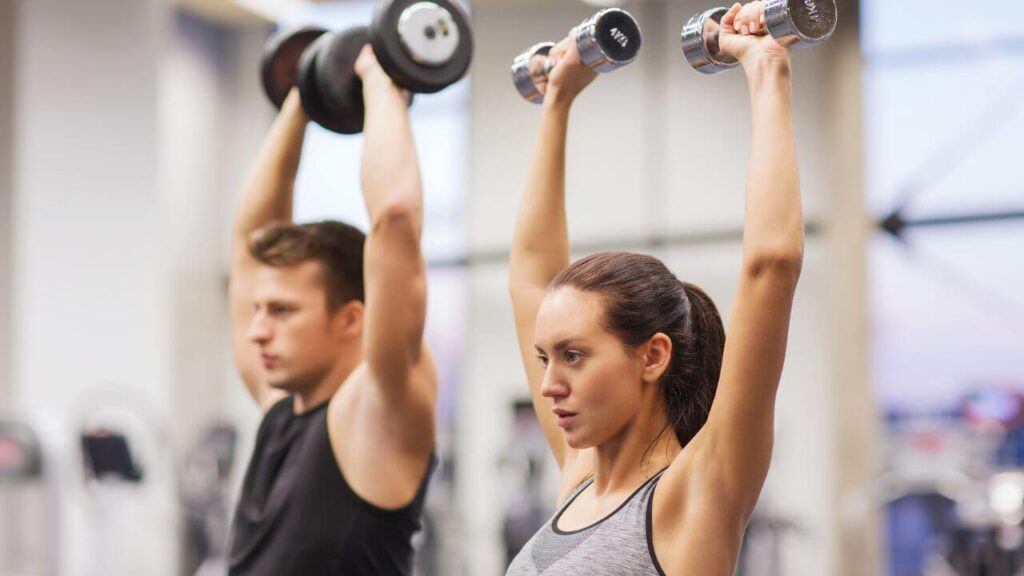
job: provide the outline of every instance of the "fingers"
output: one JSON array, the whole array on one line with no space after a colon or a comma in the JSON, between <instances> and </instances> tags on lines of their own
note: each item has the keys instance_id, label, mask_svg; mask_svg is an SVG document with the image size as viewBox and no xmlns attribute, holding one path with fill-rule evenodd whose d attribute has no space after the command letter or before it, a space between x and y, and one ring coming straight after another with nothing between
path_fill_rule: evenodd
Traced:
<instances>
[{"instance_id":1,"label":"fingers","mask_svg":"<svg viewBox=\"0 0 1024 576\"><path fill-rule=\"evenodd\" d=\"M557 43L554 47L552 47L548 54L548 68L553 69L564 57L566 53L568 45L567 39L563 39Z\"/></svg>"},{"instance_id":2,"label":"fingers","mask_svg":"<svg viewBox=\"0 0 1024 576\"><path fill-rule=\"evenodd\" d=\"M547 62L545 68L548 73L556 67L563 57L563 53L558 52L553 48L549 53L547 58Z\"/></svg>"},{"instance_id":3,"label":"fingers","mask_svg":"<svg viewBox=\"0 0 1024 576\"><path fill-rule=\"evenodd\" d=\"M560 41L549 51L548 58L548 70L553 69L561 62L571 56L575 48L575 29L573 29L568 36Z\"/></svg>"},{"instance_id":4,"label":"fingers","mask_svg":"<svg viewBox=\"0 0 1024 576\"><path fill-rule=\"evenodd\" d=\"M735 27L736 18L742 9L742 5L738 3L734 3L727 12L721 19L721 26L730 30L734 30L739 31Z\"/></svg>"},{"instance_id":5,"label":"fingers","mask_svg":"<svg viewBox=\"0 0 1024 576\"><path fill-rule=\"evenodd\" d=\"M742 34L756 34L760 32L764 25L764 4L760 1L755 1L742 6L732 21L732 29L736 32ZM736 5L734 5L730 12L736 9Z\"/></svg>"}]
</instances>

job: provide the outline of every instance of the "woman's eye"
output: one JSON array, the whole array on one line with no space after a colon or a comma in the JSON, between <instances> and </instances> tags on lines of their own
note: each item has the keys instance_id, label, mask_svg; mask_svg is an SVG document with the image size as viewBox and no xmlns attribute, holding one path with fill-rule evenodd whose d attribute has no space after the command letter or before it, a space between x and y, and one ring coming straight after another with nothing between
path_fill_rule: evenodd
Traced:
<instances>
[{"instance_id":1,"label":"woman's eye","mask_svg":"<svg viewBox=\"0 0 1024 576\"><path fill-rule=\"evenodd\" d=\"M578 352L574 351L567 351L565 354L565 358L566 362L570 363L574 363L582 358L582 354Z\"/></svg>"},{"instance_id":2,"label":"woman's eye","mask_svg":"<svg viewBox=\"0 0 1024 576\"><path fill-rule=\"evenodd\" d=\"M538 356L538 359L543 366L546 367L548 366L548 358L544 356Z\"/></svg>"}]
</instances>

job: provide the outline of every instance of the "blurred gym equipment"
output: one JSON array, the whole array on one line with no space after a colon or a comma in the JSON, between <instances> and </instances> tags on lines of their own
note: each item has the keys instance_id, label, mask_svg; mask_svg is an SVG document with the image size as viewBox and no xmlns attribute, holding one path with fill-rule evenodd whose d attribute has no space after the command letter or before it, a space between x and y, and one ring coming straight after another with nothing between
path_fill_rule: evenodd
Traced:
<instances>
[{"instance_id":1,"label":"blurred gym equipment","mask_svg":"<svg viewBox=\"0 0 1024 576\"><path fill-rule=\"evenodd\" d=\"M59 444L53 437L53 432L41 419L12 415L2 415L0 419L0 574L7 576L59 576L61 569L62 522L59 457Z\"/></svg>"}]
</instances>

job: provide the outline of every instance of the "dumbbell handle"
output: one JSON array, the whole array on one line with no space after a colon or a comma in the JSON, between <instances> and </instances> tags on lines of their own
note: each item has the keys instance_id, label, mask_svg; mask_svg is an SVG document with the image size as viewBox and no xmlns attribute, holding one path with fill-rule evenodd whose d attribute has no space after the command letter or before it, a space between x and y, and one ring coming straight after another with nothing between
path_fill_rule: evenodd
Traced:
<instances>
[{"instance_id":1,"label":"dumbbell handle","mask_svg":"<svg viewBox=\"0 0 1024 576\"><path fill-rule=\"evenodd\" d=\"M800 47L820 43L830 38L837 24L835 0L764 0L765 28L759 34L768 33L778 42ZM728 12L728 8L721 7L708 10L691 18L683 28L681 38L684 54L693 67L702 73L713 74L739 65L735 59L719 53L718 44L721 18Z\"/></svg>"},{"instance_id":2,"label":"dumbbell handle","mask_svg":"<svg viewBox=\"0 0 1024 576\"><path fill-rule=\"evenodd\" d=\"M583 21L575 30L576 44L582 63L595 72L606 73L631 63L636 57L642 42L639 26L629 12L616 8L607 8ZM536 84L537 77L546 78L552 67L547 55L555 45L549 41L535 45L515 58L511 68L514 84L523 97L531 102L542 103L544 96Z\"/></svg>"}]
</instances>

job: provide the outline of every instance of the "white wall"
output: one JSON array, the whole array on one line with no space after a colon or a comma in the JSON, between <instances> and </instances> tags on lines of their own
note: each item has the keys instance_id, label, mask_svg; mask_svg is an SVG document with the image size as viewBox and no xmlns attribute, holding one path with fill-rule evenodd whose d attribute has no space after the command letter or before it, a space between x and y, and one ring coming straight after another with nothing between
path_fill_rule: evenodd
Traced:
<instances>
[{"instance_id":1,"label":"white wall","mask_svg":"<svg viewBox=\"0 0 1024 576\"><path fill-rule=\"evenodd\" d=\"M229 243L235 196L273 113L260 92L254 55L258 54L267 31L260 27L229 29L180 13L172 16L160 74L159 107L163 217L169 236L170 288L172 292L171 332L174 347L170 390L178 420L176 438L179 448L189 447L203 428L218 419L242 420L249 429L259 414L237 377L231 357L229 316L226 290Z\"/></svg>"},{"instance_id":2,"label":"white wall","mask_svg":"<svg viewBox=\"0 0 1024 576\"><path fill-rule=\"evenodd\" d=\"M165 16L158 1L99 0L87 3L35 0L18 4L13 102L16 109L12 256L13 322L12 327L13 395L18 408L46 412L64 421L69 435L78 432L86 412L103 403L120 404L149 429L150 458L143 458L151 482L123 494L120 506L99 507L100 494L82 490L79 474L68 474L66 545L60 552L67 574L92 574L102 565L108 574L173 574L176 558L171 485L160 480L167 452L158 426L171 420L167 410L171 356L165 235L161 212L157 126L157 76ZM132 546L104 547L105 539L126 540L130 534ZM127 526L137 527L144 517L148 529L116 535Z\"/></svg>"},{"instance_id":3,"label":"white wall","mask_svg":"<svg viewBox=\"0 0 1024 576\"><path fill-rule=\"evenodd\" d=\"M9 97L0 98L0 407L6 406L11 392L10 369L10 334L11 326L10 287L11 283L10 264L11 220L11 200L13 193L12 163L13 159L13 103ZM15 4L14 0L0 0L0 94L11 94L14 85L13 64Z\"/></svg>"},{"instance_id":4,"label":"white wall","mask_svg":"<svg viewBox=\"0 0 1024 576\"><path fill-rule=\"evenodd\" d=\"M595 81L575 107L569 137L567 182L571 240L576 247L644 246L659 238L704 232L737 232L742 224L743 194L750 143L749 98L741 71L706 77L690 69L679 49L679 31L687 19L707 6L691 1L633 3L626 7L639 19L645 39L637 62ZM810 238L791 333L792 341L779 399L776 459L761 502L799 524L808 536L789 539L785 574L833 574L835 552L831 536L833 512L832 352L833 334L821 320L829 311L829 251L819 238ZM508 70L513 57L536 41L557 40L595 10L582 5L535 8L476 8L473 15L477 46L472 72L471 247L478 254L500 254L507 250L540 109L521 100L512 85ZM459 496L467 574L499 574L504 567L499 529L505 504L495 490L501 478L497 465L511 419L510 401L528 395L515 341L505 266L494 264L473 270L471 328L460 407ZM805 212L809 221L822 221L830 201L830 139L822 79L830 64L821 50L810 49L794 54L794 103ZM724 313L728 314L739 269L740 243L727 241L715 244L647 250L662 258L682 278L694 280L707 289Z\"/></svg>"},{"instance_id":5,"label":"white wall","mask_svg":"<svg viewBox=\"0 0 1024 576\"><path fill-rule=\"evenodd\" d=\"M113 385L135 388L162 402L167 382L168 351L166 325L167 295L162 257L164 252L159 200L156 83L159 42L163 31L157 1L69 3L43 0L21 3L17 29L15 104L17 111L15 176L13 266L15 312L14 369L19 404L72 411L77 397L88 387Z\"/></svg>"},{"instance_id":6,"label":"white wall","mask_svg":"<svg viewBox=\"0 0 1024 576\"><path fill-rule=\"evenodd\" d=\"M161 184L164 195L162 217L167 225L170 262L170 288L173 295L170 318L174 360L171 368L170 389L178 416L178 443L182 446L216 415L223 373L221 369L224 356L229 350L226 328L227 311L222 264L226 247L221 240L226 198L221 185L222 153L226 147L221 128L223 111L228 108L222 94L221 77L226 71L224 52L225 35L219 27L179 14L172 21L164 60L160 70L159 115L161 154Z\"/></svg>"}]
</instances>

